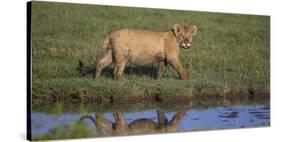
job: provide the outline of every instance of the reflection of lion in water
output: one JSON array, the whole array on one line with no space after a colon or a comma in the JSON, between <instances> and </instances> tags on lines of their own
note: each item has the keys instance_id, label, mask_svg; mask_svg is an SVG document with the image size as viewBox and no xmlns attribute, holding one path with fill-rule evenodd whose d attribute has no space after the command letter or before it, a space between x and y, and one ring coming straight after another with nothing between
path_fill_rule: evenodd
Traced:
<instances>
[{"instance_id":1,"label":"reflection of lion in water","mask_svg":"<svg viewBox=\"0 0 281 142\"><path fill-rule=\"evenodd\" d=\"M186 49L190 48L191 46L193 36L197 33L197 26L184 26L177 24L175 24L172 30L167 31L163 32L157 32L124 28L111 32L105 39L102 45L102 53L97 55L98 56L94 64L88 67L84 67L82 62L80 62L80 68L82 72L86 72L95 68L95 80L99 77L103 69L104 68L113 62L115 62L116 65L114 69L114 78L118 79L121 77L125 67L127 63L131 63L136 65L143 66L152 64L158 61L159 65L157 74L157 78L161 78L162 74L163 74L166 63L171 65L175 69L179 75L181 79L187 79L187 73L180 63L179 59L180 47Z\"/></svg>"},{"instance_id":2,"label":"reflection of lion in water","mask_svg":"<svg viewBox=\"0 0 281 142\"><path fill-rule=\"evenodd\" d=\"M86 115L80 118L80 120L89 119L94 123L97 129L103 129L110 135L119 135L138 134L159 133L172 132L176 132L178 128L180 123L185 115L185 112L177 112L169 122L162 111L157 111L157 115L158 121L157 123L150 119L146 119L144 118L135 120L129 124L127 124L125 119L122 113L113 113L114 119L115 119L115 123L105 119L100 115L96 114L95 118L91 116Z\"/></svg>"}]
</instances>

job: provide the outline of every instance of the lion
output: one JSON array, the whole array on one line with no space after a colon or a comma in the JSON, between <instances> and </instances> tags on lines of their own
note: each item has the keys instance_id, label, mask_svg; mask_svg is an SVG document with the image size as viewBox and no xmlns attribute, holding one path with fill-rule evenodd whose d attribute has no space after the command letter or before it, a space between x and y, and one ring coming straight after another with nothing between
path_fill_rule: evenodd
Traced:
<instances>
[{"instance_id":1,"label":"lion","mask_svg":"<svg viewBox=\"0 0 281 142\"><path fill-rule=\"evenodd\" d=\"M101 49L101 54L98 54L94 63L90 66L86 66L79 60L79 69L82 74L95 69L95 79L98 79L101 73L104 68L112 63L116 65L113 72L114 79L121 79L125 66L129 63L139 66L145 66L153 64L158 62L158 68L156 76L157 80L161 78L165 70L167 64L171 65L178 74L180 78L184 80L188 78L186 69L184 69L179 60L180 48L185 49L191 48L192 44L193 36L195 36L197 32L197 26L194 25L190 26L186 26L179 24L175 24L172 29L164 32L143 30L126 28L123 28L110 32L103 42Z\"/></svg>"},{"instance_id":2,"label":"lion","mask_svg":"<svg viewBox=\"0 0 281 142\"><path fill-rule=\"evenodd\" d=\"M157 110L157 123L155 122L151 119L143 118L135 120L129 123L127 122L126 121L124 114L120 112L114 112L113 114L115 121L114 123L109 120L105 119L103 115L96 112L95 117L94 117L90 115L85 115L80 118L80 122L87 119L91 120L98 130L100 130L104 129L106 134L115 136L122 135L140 134L155 133L177 132L178 128L186 113L182 111L177 113L168 121L167 117L166 117L164 112Z\"/></svg>"}]
</instances>

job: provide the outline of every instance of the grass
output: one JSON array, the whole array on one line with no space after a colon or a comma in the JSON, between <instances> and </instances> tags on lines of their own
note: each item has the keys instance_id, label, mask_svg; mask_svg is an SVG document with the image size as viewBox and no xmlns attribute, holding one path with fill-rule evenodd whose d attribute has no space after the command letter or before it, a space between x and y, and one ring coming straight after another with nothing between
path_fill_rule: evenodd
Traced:
<instances>
[{"instance_id":1,"label":"grass","mask_svg":"<svg viewBox=\"0 0 281 142\"><path fill-rule=\"evenodd\" d=\"M98 132L98 131L90 129L88 125L85 122L81 121L77 121L75 125L70 127L69 130L65 130L66 128L61 127L57 127L53 129L47 134L43 135L39 137L33 137L32 140L35 141L49 140L54 139L67 139L82 138L99 137L103 136Z\"/></svg>"},{"instance_id":2,"label":"grass","mask_svg":"<svg viewBox=\"0 0 281 142\"><path fill-rule=\"evenodd\" d=\"M202 95L206 94L211 95L221 95L237 93L247 93L268 95L270 91L270 16L242 15L185 11L148 9L72 4L40 2L32 2L32 96L46 96L53 94L67 96L74 92L87 92L88 95L113 95L118 96L149 95L157 93L164 95L181 95L185 96ZM152 65L147 68L138 68L132 65L127 67L125 73L125 79L116 81L112 79L111 74L113 65L106 68L99 80L93 80L91 73L82 78L76 70L79 59L88 64L92 63L107 33L113 30L121 27L125 27L157 31L169 30L176 23L180 23L186 25L197 25L198 32L193 42L193 48L188 51L183 50L180 56L182 65L187 68L191 79L186 81L179 80L177 75L170 66L166 71L163 79L155 81L152 77L156 66Z\"/></svg>"}]
</instances>

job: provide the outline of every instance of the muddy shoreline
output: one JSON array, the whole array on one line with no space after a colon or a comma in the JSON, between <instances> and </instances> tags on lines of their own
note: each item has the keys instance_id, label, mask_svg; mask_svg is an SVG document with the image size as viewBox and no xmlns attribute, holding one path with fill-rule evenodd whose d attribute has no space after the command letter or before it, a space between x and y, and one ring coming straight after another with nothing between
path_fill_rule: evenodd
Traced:
<instances>
[{"instance_id":1,"label":"muddy shoreline","mask_svg":"<svg viewBox=\"0 0 281 142\"><path fill-rule=\"evenodd\" d=\"M80 93L75 93L68 95L32 95L32 106L33 110L46 109L58 103L62 103L66 110L74 111L79 108L81 104L88 110L94 111L113 110L122 110L132 105L142 105L141 107L146 106L143 108L156 108L154 107L163 108L171 108L171 106L180 106L178 107L172 107L178 109L183 108L187 108L196 107L200 108L216 106L224 106L236 104L261 103L270 103L270 94L255 94L249 93L231 94L219 95L195 94L191 96L181 95L163 95L155 94L147 96L145 95L124 95L120 96L112 95L92 95Z\"/></svg>"}]
</instances>

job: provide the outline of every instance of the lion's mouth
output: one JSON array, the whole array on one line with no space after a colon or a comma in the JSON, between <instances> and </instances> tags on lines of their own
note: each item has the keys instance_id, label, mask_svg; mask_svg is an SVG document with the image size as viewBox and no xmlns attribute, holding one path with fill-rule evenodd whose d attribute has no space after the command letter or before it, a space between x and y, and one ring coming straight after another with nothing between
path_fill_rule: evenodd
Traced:
<instances>
[{"instance_id":1,"label":"lion's mouth","mask_svg":"<svg viewBox=\"0 0 281 142\"><path fill-rule=\"evenodd\" d=\"M191 48L191 44L187 43L182 43L181 47L182 45L182 48L187 49Z\"/></svg>"}]
</instances>

